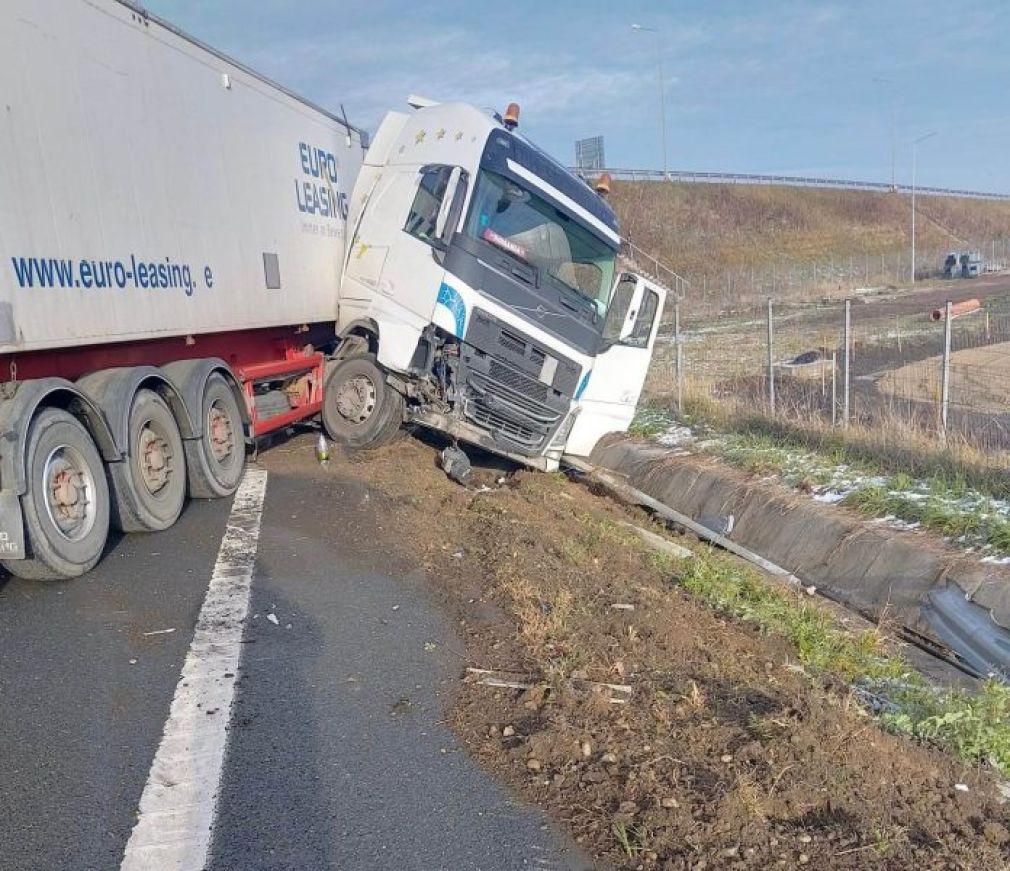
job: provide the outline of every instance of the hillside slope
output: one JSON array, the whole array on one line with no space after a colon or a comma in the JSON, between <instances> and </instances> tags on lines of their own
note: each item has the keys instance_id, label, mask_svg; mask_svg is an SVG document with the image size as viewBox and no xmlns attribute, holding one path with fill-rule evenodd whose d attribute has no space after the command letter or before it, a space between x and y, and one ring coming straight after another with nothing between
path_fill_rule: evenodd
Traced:
<instances>
[{"instance_id":1,"label":"hillside slope","mask_svg":"<svg viewBox=\"0 0 1010 871\"><path fill-rule=\"evenodd\" d=\"M838 262L856 258L879 264L881 258L907 256L910 241L910 199L904 194L831 189L674 182L614 182L611 198L621 221L623 234L696 284L703 276L719 276L727 270L771 269L772 265ZM917 196L917 247L925 257L935 258L948 249L985 246L985 255L991 254L991 241L1010 239L1010 202ZM1010 254L1010 243L997 243L996 255Z\"/></svg>"}]
</instances>

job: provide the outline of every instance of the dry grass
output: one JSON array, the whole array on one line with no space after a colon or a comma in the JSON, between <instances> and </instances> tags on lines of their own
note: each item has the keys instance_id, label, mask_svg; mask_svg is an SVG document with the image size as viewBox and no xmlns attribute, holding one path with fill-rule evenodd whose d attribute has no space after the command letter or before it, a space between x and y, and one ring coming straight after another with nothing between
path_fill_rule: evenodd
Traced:
<instances>
[{"instance_id":1,"label":"dry grass","mask_svg":"<svg viewBox=\"0 0 1010 871\"><path fill-rule=\"evenodd\" d=\"M964 438L951 435L943 445L929 422L910 419L903 408L884 406L876 410L872 422L864 423L857 420L847 428L833 426L821 413L809 413L806 409L781 407L773 417L751 399L734 393L720 391L714 379L691 377L684 380L684 407L687 418L725 432L743 432L769 436L784 445L805 448L835 457L837 461L861 465L890 474L902 473L915 477L956 481L998 498L1010 497L1010 478L1005 470L1010 466L1010 453L986 448ZM675 394L672 380L653 379L652 403L673 406Z\"/></svg>"},{"instance_id":2,"label":"dry grass","mask_svg":"<svg viewBox=\"0 0 1010 871\"><path fill-rule=\"evenodd\" d=\"M780 301L842 296L856 287L901 284L908 280L909 202L907 195L861 191L699 183L615 182L611 198L620 219L623 235L664 262L691 282L692 310L737 310L773 295ZM922 218L917 228L920 265L938 267L944 251L1010 237L1010 202L922 197L916 205Z\"/></svg>"},{"instance_id":3,"label":"dry grass","mask_svg":"<svg viewBox=\"0 0 1010 871\"><path fill-rule=\"evenodd\" d=\"M1010 408L1010 344L1002 343L956 351L951 354L951 370L950 393L956 404L981 412L1003 414ZM941 392L941 376L942 356L933 356L888 372L877 382L880 389L897 397L936 403Z\"/></svg>"},{"instance_id":4,"label":"dry grass","mask_svg":"<svg viewBox=\"0 0 1010 871\"><path fill-rule=\"evenodd\" d=\"M654 252L676 270L689 276L790 260L803 261L838 256L891 253L908 245L909 206L907 197L888 193L789 187L678 183L616 182L611 196L625 233L639 246ZM927 217L917 229L917 242L924 248L949 245L956 239L985 239L1005 237L1010 229L1010 203L921 196L917 205Z\"/></svg>"}]
</instances>

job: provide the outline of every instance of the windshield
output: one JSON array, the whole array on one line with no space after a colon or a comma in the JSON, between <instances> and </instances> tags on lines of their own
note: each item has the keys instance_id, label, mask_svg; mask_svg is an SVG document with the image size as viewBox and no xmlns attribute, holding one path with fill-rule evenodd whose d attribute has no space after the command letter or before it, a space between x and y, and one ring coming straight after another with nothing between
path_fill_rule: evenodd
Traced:
<instances>
[{"instance_id":1,"label":"windshield","mask_svg":"<svg viewBox=\"0 0 1010 871\"><path fill-rule=\"evenodd\" d=\"M599 314L605 314L613 281L616 252L583 226L545 200L502 175L484 170L479 175L466 228L467 235L494 245L592 301Z\"/></svg>"}]
</instances>

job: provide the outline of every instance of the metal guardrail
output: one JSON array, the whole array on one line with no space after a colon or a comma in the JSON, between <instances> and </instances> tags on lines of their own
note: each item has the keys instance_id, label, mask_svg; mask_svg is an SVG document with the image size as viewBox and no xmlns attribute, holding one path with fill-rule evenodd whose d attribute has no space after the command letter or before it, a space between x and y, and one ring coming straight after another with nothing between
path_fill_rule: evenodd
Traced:
<instances>
[{"instance_id":1,"label":"metal guardrail","mask_svg":"<svg viewBox=\"0 0 1010 871\"><path fill-rule=\"evenodd\" d=\"M683 300L690 285L689 281L669 267L653 255L640 248L629 240L623 239L621 246L621 255L632 267L658 283L674 294L677 301Z\"/></svg>"},{"instance_id":2,"label":"metal guardrail","mask_svg":"<svg viewBox=\"0 0 1010 871\"><path fill-rule=\"evenodd\" d=\"M613 179L637 181L670 181L811 187L889 192L911 193L911 185L898 184L892 187L889 183L813 177L677 170L623 169L619 168L587 171L573 167L572 172L578 175L595 177L606 171ZM915 185L916 194L924 195L992 200L1010 200L1010 194L923 186Z\"/></svg>"}]
</instances>

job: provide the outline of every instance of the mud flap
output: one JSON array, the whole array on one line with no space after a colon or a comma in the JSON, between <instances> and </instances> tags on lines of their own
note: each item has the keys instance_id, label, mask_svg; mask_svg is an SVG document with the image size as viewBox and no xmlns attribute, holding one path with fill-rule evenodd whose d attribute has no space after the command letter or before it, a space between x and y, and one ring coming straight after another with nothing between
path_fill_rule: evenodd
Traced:
<instances>
[{"instance_id":1,"label":"mud flap","mask_svg":"<svg viewBox=\"0 0 1010 871\"><path fill-rule=\"evenodd\" d=\"M0 494L0 559L11 560L26 558L24 526L20 500L16 494L10 493Z\"/></svg>"}]
</instances>

